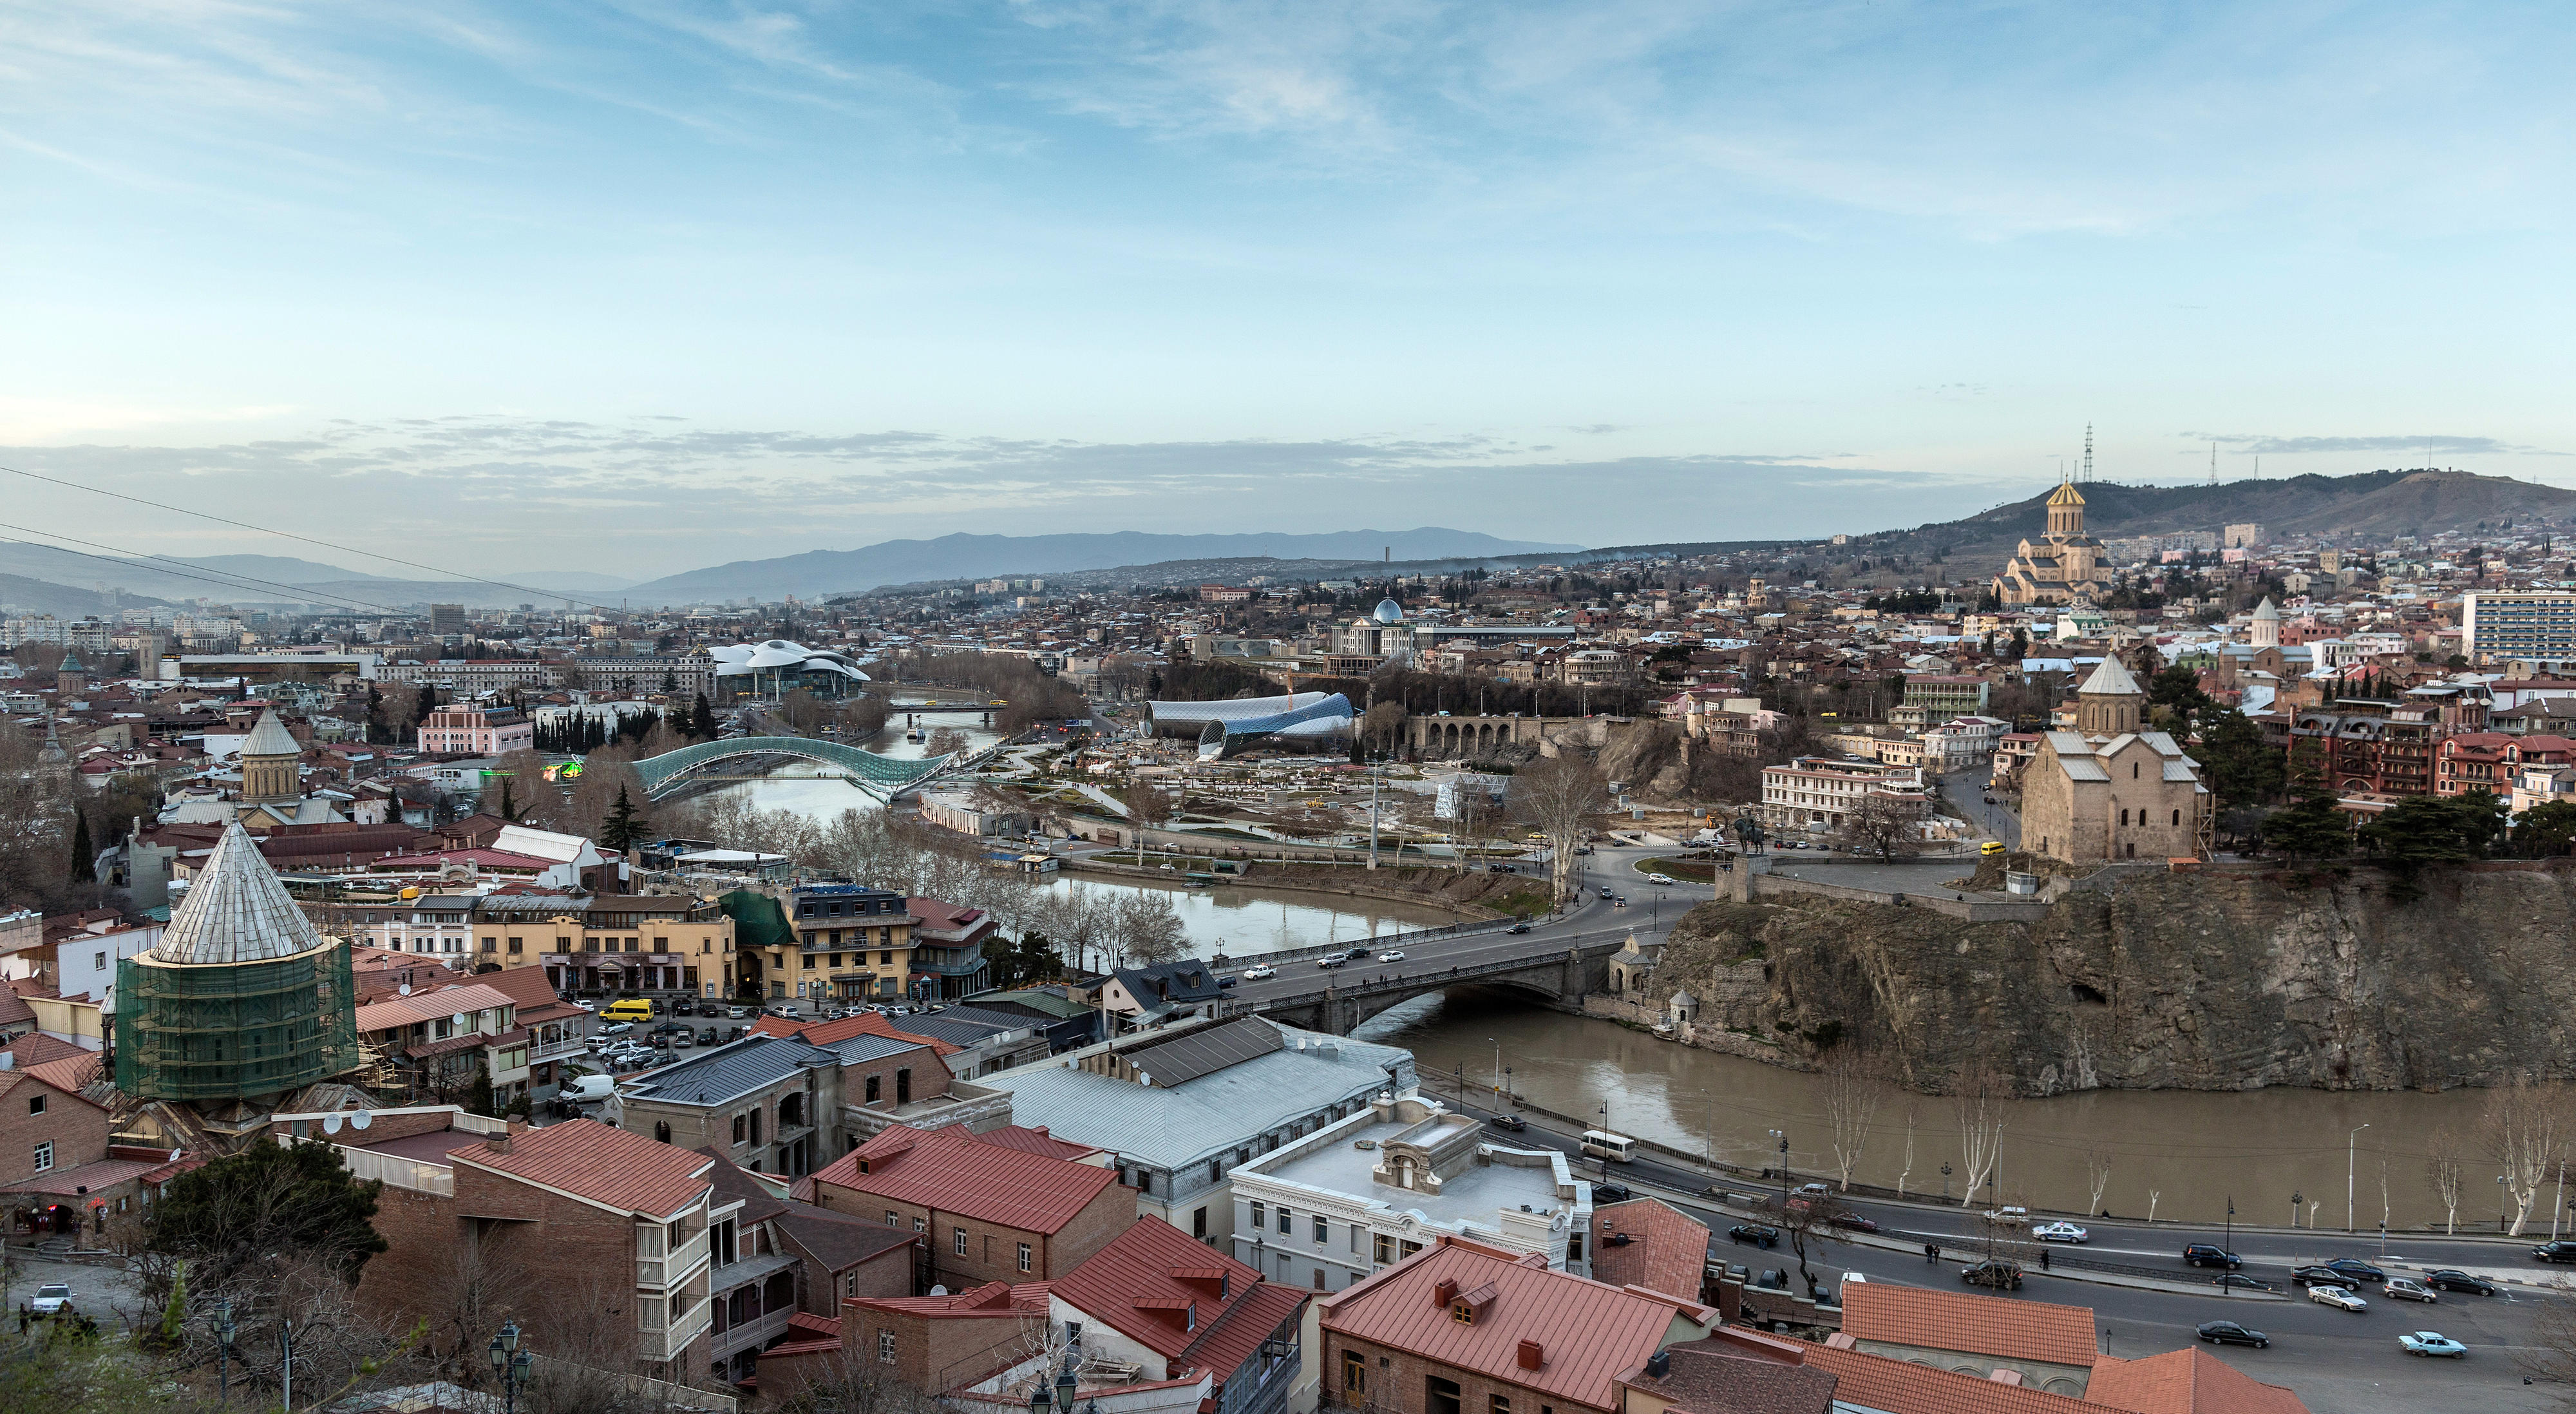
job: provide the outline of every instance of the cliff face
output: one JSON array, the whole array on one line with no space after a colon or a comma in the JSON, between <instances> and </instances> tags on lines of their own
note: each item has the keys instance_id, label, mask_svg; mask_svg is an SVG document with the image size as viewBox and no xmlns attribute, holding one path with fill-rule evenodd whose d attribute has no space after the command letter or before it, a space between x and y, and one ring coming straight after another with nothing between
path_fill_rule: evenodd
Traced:
<instances>
[{"instance_id":1,"label":"cliff face","mask_svg":"<svg viewBox=\"0 0 2576 1414\"><path fill-rule=\"evenodd\" d=\"M2366 869L2304 887L2282 876L2222 873L2148 876L2111 894L2069 894L2038 923L1965 924L1924 910L1795 898L1757 904L1705 903L1680 922L1645 991L1658 999L1686 989L1700 1002L1699 1028L1741 1032L1792 1065L1808 1063L1836 1042L1878 1047L1896 1058L1911 1086L1936 1090L1960 1064L1982 1055L2008 1067L2026 1094L2097 1088L2247 1089L2279 1084L2365 1090L2493 1084L2526 1070L2537 1078L2576 1078L2576 871L2530 867L2426 876L2422 898L2391 904L2385 877Z\"/></svg>"}]
</instances>

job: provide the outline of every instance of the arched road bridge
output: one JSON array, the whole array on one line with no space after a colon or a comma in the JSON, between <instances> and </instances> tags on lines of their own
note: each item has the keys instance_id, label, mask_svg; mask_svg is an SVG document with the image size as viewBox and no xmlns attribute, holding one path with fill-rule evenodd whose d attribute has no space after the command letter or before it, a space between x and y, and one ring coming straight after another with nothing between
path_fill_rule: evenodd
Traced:
<instances>
[{"instance_id":1,"label":"arched road bridge","mask_svg":"<svg viewBox=\"0 0 2576 1414\"><path fill-rule=\"evenodd\" d=\"M960 759L952 754L918 759L891 758L837 742L799 737L747 736L698 743L637 761L634 765L650 799L661 799L691 783L708 778L717 764L760 756L797 757L844 770L861 790L882 802L920 787Z\"/></svg>"},{"instance_id":2,"label":"arched road bridge","mask_svg":"<svg viewBox=\"0 0 2576 1414\"><path fill-rule=\"evenodd\" d=\"M1320 973L1317 985L1307 991L1226 1000L1226 1015L1257 1014L1304 1029L1345 1036L1368 1019L1415 997L1461 985L1493 985L1533 994L1540 999L1579 1007L1586 992L1601 990L1607 980L1607 960L1625 946L1625 936L1572 941L1530 938L1527 951L1449 965L1397 962L1355 961L1342 968Z\"/></svg>"}]
</instances>

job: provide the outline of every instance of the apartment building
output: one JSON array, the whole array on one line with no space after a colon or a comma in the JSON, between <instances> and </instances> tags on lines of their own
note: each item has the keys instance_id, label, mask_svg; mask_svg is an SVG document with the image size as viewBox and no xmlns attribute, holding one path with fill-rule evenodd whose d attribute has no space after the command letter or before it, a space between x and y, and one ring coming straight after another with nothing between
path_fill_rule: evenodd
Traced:
<instances>
[{"instance_id":1,"label":"apartment building","mask_svg":"<svg viewBox=\"0 0 2576 1414\"><path fill-rule=\"evenodd\" d=\"M721 907L690 894L650 895L599 894L553 907L524 908L506 897L487 899L477 913L475 963L541 967L558 992L591 995L630 994L661 1000L736 996L739 986L735 922Z\"/></svg>"},{"instance_id":2,"label":"apartment building","mask_svg":"<svg viewBox=\"0 0 2576 1414\"><path fill-rule=\"evenodd\" d=\"M845 1003L909 995L912 972L915 922L904 895L889 890L854 884L809 884L792 887L786 902L793 940L775 938L758 958L770 997Z\"/></svg>"},{"instance_id":3,"label":"apartment building","mask_svg":"<svg viewBox=\"0 0 2576 1414\"><path fill-rule=\"evenodd\" d=\"M466 705L448 705L433 708L416 729L419 749L433 753L496 756L515 750L534 749L534 725L515 711L505 708L483 708Z\"/></svg>"},{"instance_id":4,"label":"apartment building","mask_svg":"<svg viewBox=\"0 0 2576 1414\"><path fill-rule=\"evenodd\" d=\"M1810 756L1762 770L1762 818L1772 828L1832 830L1842 826L1845 816L1867 798L1876 797L1911 815L1928 814L1929 799L1920 766L1894 766L1881 762Z\"/></svg>"},{"instance_id":5,"label":"apartment building","mask_svg":"<svg viewBox=\"0 0 2576 1414\"><path fill-rule=\"evenodd\" d=\"M516 999L502 991L476 982L397 995L356 1008L356 1029L363 1043L382 1057L390 1079L443 1100L462 1097L479 1073L489 1077L495 1102L503 1105L526 1091L530 1073L530 1031L518 1021Z\"/></svg>"},{"instance_id":6,"label":"apartment building","mask_svg":"<svg viewBox=\"0 0 2576 1414\"><path fill-rule=\"evenodd\" d=\"M2508 658L2543 659L2576 657L2576 592L2527 590L2523 591L2475 591L2461 597L2461 632L2464 653L2474 662L2487 663Z\"/></svg>"},{"instance_id":7,"label":"apartment building","mask_svg":"<svg viewBox=\"0 0 2576 1414\"><path fill-rule=\"evenodd\" d=\"M1028 1130L1003 1138L977 1135L960 1126L925 1131L895 1124L812 1176L813 1202L832 1211L874 1219L925 1237L934 1281L958 1292L989 1282L1044 1282L1071 1270L1137 1221L1135 1195L1112 1170L1047 1152L1031 1152L1014 1142Z\"/></svg>"},{"instance_id":8,"label":"apartment building","mask_svg":"<svg viewBox=\"0 0 2576 1414\"><path fill-rule=\"evenodd\" d=\"M839 1116L843 1101L842 1056L836 1051L789 1038L753 1036L623 1080L619 1086L615 1119L619 1126L686 1149L706 1149L752 1172L794 1177L809 1173L842 1149Z\"/></svg>"}]
</instances>

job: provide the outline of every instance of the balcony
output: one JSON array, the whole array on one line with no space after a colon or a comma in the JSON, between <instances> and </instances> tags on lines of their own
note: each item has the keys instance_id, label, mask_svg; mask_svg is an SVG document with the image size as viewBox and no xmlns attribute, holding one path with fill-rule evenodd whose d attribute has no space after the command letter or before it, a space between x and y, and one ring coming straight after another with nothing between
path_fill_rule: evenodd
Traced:
<instances>
[{"instance_id":1,"label":"balcony","mask_svg":"<svg viewBox=\"0 0 2576 1414\"><path fill-rule=\"evenodd\" d=\"M662 1326L639 1325L638 1352L640 1358L647 1361L666 1361L678 1358L691 1342L711 1326L713 1311L712 1300L703 1296L686 1313ZM647 1300L644 1304L643 1321L653 1321L666 1304Z\"/></svg>"},{"instance_id":2,"label":"balcony","mask_svg":"<svg viewBox=\"0 0 2576 1414\"><path fill-rule=\"evenodd\" d=\"M530 1063L541 1063L569 1057L579 1057L587 1054L587 1038L577 1033L563 1036L556 1040L532 1044L529 1053Z\"/></svg>"},{"instance_id":3,"label":"balcony","mask_svg":"<svg viewBox=\"0 0 2576 1414\"><path fill-rule=\"evenodd\" d=\"M796 1308L791 1304L774 1309L714 1333L708 1355L710 1361L722 1360L745 1349L762 1348L786 1333Z\"/></svg>"},{"instance_id":4,"label":"balcony","mask_svg":"<svg viewBox=\"0 0 2576 1414\"><path fill-rule=\"evenodd\" d=\"M703 1228L672 1251L663 1252L663 1231L657 1227L638 1228L636 1284L640 1287L665 1289L682 1285L708 1264L710 1250L709 1231Z\"/></svg>"}]
</instances>

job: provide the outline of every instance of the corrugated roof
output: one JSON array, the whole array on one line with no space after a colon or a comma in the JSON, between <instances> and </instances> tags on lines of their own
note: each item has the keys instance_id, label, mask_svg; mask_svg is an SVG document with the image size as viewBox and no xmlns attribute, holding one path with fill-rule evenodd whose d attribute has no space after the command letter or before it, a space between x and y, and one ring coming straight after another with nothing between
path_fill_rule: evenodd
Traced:
<instances>
[{"instance_id":1,"label":"corrugated roof","mask_svg":"<svg viewBox=\"0 0 2576 1414\"><path fill-rule=\"evenodd\" d=\"M513 997L494 988L476 982L385 999L356 1009L356 1028L363 1033L384 1030L514 1005Z\"/></svg>"},{"instance_id":2,"label":"corrugated roof","mask_svg":"<svg viewBox=\"0 0 2576 1414\"><path fill-rule=\"evenodd\" d=\"M2002 1358L2090 1367L2098 1356L2092 1309L1929 1288L1874 1282L1845 1287L1843 1329L1854 1338Z\"/></svg>"},{"instance_id":3,"label":"corrugated roof","mask_svg":"<svg viewBox=\"0 0 2576 1414\"><path fill-rule=\"evenodd\" d=\"M753 1034L782 1037L801 1036L813 1045L830 1046L854 1036L872 1034L929 1046L941 1057L956 1054L959 1046L898 1028L881 1013L863 1012L837 1021L809 1022L788 1018L764 1015L757 1019L751 1029Z\"/></svg>"},{"instance_id":4,"label":"corrugated roof","mask_svg":"<svg viewBox=\"0 0 2576 1414\"><path fill-rule=\"evenodd\" d=\"M1283 1040L1278 1030L1252 1017L1211 1025L1141 1044L1119 1047L1116 1053L1146 1077L1149 1084L1164 1088L1174 1087L1283 1048Z\"/></svg>"},{"instance_id":5,"label":"corrugated roof","mask_svg":"<svg viewBox=\"0 0 2576 1414\"><path fill-rule=\"evenodd\" d=\"M1685 1299L1696 1299L1706 1262L1711 1229L1659 1200L1647 1197L1594 1209L1595 1239L1589 1246L1595 1278L1613 1286L1637 1285ZM1630 1239L1622 1244L1610 1240L1621 1234Z\"/></svg>"},{"instance_id":6,"label":"corrugated roof","mask_svg":"<svg viewBox=\"0 0 2576 1414\"><path fill-rule=\"evenodd\" d=\"M271 707L263 710L251 731L244 739L239 749L239 755L264 757L285 756L300 756L303 750L284 726L275 709Z\"/></svg>"},{"instance_id":7,"label":"corrugated roof","mask_svg":"<svg viewBox=\"0 0 2576 1414\"><path fill-rule=\"evenodd\" d=\"M1388 1068L1410 1064L1410 1051L1280 1027L1289 1042L1303 1036L1311 1048L1298 1051L1293 1044L1175 1088L1147 1087L1084 1072L1066 1063L1081 1051L1043 1063L979 1078L976 1083L1012 1092L1015 1121L1048 1127L1050 1133L1171 1170L1235 1148L1253 1137L1336 1104L1393 1088ZM1330 1050L1313 1049L1316 1041L1330 1042Z\"/></svg>"},{"instance_id":8,"label":"corrugated roof","mask_svg":"<svg viewBox=\"0 0 2576 1414\"><path fill-rule=\"evenodd\" d=\"M813 1176L818 1205L852 1210L851 1200L829 1201L833 1189L919 1206L1040 1233L1055 1233L1118 1179L1110 1170L982 1142L959 1126L925 1131L894 1124Z\"/></svg>"},{"instance_id":9,"label":"corrugated roof","mask_svg":"<svg viewBox=\"0 0 2576 1414\"><path fill-rule=\"evenodd\" d=\"M750 1036L699 1054L685 1062L649 1072L622 1087L632 1099L682 1104L719 1104L774 1083L805 1068L840 1065L842 1058L837 1051L792 1039L769 1036Z\"/></svg>"},{"instance_id":10,"label":"corrugated roof","mask_svg":"<svg viewBox=\"0 0 2576 1414\"><path fill-rule=\"evenodd\" d=\"M1804 1347L1805 1364L1832 1372L1837 1378L1835 1396L1838 1403L1907 1414L2100 1414L2105 1406L2024 1386L2011 1385L1884 1356L1811 1344Z\"/></svg>"},{"instance_id":11,"label":"corrugated roof","mask_svg":"<svg viewBox=\"0 0 2576 1414\"><path fill-rule=\"evenodd\" d=\"M609 1208L657 1219L667 1219L711 1188L712 1159L586 1118L511 1133L511 1150L501 1153L482 1145L452 1150L452 1164L494 1171L567 1192Z\"/></svg>"},{"instance_id":12,"label":"corrugated roof","mask_svg":"<svg viewBox=\"0 0 2576 1414\"><path fill-rule=\"evenodd\" d=\"M2146 1414L2307 1414L2307 1407L2291 1389L2260 1382L2194 1346L2143 1359L2102 1361L2088 1381L2086 1402Z\"/></svg>"},{"instance_id":13,"label":"corrugated roof","mask_svg":"<svg viewBox=\"0 0 2576 1414\"><path fill-rule=\"evenodd\" d=\"M275 960L317 948L323 942L315 927L282 886L254 840L235 819L228 824L175 910L161 938L147 956L178 964L223 964Z\"/></svg>"},{"instance_id":14,"label":"corrugated roof","mask_svg":"<svg viewBox=\"0 0 2576 1414\"><path fill-rule=\"evenodd\" d=\"M1603 1408L1618 1407L1617 1378L1641 1365L1661 1345L1676 1313L1676 1305L1538 1265L1523 1265L1518 1256L1444 1235L1436 1245L1320 1301L1322 1327L1501 1382ZM1445 1279L1463 1294L1490 1285L1494 1296L1470 1324L1456 1321L1435 1290ZM1538 1344L1542 1362L1537 1370L1523 1369L1517 1356L1524 1341Z\"/></svg>"}]
</instances>

